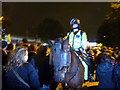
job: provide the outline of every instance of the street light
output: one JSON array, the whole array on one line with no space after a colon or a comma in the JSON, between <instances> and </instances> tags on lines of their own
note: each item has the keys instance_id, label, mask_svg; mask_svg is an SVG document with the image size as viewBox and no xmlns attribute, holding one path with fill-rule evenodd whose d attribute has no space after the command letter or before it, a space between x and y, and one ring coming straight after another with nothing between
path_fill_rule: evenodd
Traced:
<instances>
[{"instance_id":1,"label":"street light","mask_svg":"<svg viewBox=\"0 0 120 90\"><path fill-rule=\"evenodd\" d=\"M2 28L2 24L3 16L0 16L0 28Z\"/></svg>"},{"instance_id":2,"label":"street light","mask_svg":"<svg viewBox=\"0 0 120 90\"><path fill-rule=\"evenodd\" d=\"M1 22L3 20L3 16L1 16L0 19Z\"/></svg>"},{"instance_id":3,"label":"street light","mask_svg":"<svg viewBox=\"0 0 120 90\"><path fill-rule=\"evenodd\" d=\"M105 38L107 36L102 36Z\"/></svg>"}]
</instances>

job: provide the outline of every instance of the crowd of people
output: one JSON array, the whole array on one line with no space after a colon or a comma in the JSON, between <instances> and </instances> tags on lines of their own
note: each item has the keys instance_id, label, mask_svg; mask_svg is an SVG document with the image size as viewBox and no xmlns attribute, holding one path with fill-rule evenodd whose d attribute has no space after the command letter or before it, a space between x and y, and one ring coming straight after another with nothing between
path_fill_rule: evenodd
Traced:
<instances>
[{"instance_id":1,"label":"crowd of people","mask_svg":"<svg viewBox=\"0 0 120 90\"><path fill-rule=\"evenodd\" d=\"M50 65L49 64L49 58L50 50L49 46L46 46L42 44L39 45L41 46L36 46L36 44L34 44L28 45L27 40L25 39L23 39L23 43L20 44L16 43L16 47L11 43L9 44L8 45L6 41L2 41L2 62L3 70L2 68L3 73L2 78L3 84L3 90L11 90L15 88L21 89L25 88L39 90L39 89L44 87L48 88L52 84L53 76L53 71ZM115 47L115 48L103 46L101 47L88 47L87 44L87 36L85 32L81 31L80 24L80 20L75 18L70 21L70 26L71 24L72 31L68 33L66 38L62 38L64 41L64 39L68 40L69 44L77 55L83 57L85 63L82 63L84 67L84 75L85 75L84 79L90 81L99 81L98 89L99 88L120 88L120 49L119 47ZM96 77L93 78L94 74L96 74ZM88 78L86 77L87 75L88 73Z\"/></svg>"},{"instance_id":2,"label":"crowd of people","mask_svg":"<svg viewBox=\"0 0 120 90\"><path fill-rule=\"evenodd\" d=\"M8 44L7 43L6 41L2 41L2 59L3 73L2 77L3 85L2 89L4 90L15 89L23 89L21 90L28 88L28 89L38 90L44 86L44 87L48 87L49 84L50 86L50 77L51 75L49 69L49 55L46 54L48 47L42 44L38 47L34 44L28 45L27 41L20 44L15 47L14 46L12 43Z\"/></svg>"},{"instance_id":3,"label":"crowd of people","mask_svg":"<svg viewBox=\"0 0 120 90\"><path fill-rule=\"evenodd\" d=\"M120 49L118 47L114 48L103 46L104 47L99 48L101 47L95 48L88 48L87 53L88 51L88 57L89 59L87 60L90 60L89 69L90 74L91 74L95 73L93 72L96 71L96 79L94 80L99 81L99 83L98 87L101 88L120 88L120 81L119 83L120 77Z\"/></svg>"},{"instance_id":4,"label":"crowd of people","mask_svg":"<svg viewBox=\"0 0 120 90\"><path fill-rule=\"evenodd\" d=\"M49 52L46 52L51 49L47 46L44 46L42 43L38 48L37 46L32 44L28 46L27 44L21 44L21 46L16 46L16 48L15 49L12 43L8 44L4 41L2 41L2 56L3 74L3 89L12 88L27 88L38 89L44 87L42 86L46 86L50 85L52 78L52 74L50 73L51 71L49 65ZM94 71L96 71L96 80L94 77L94 81L99 81L99 83L98 87L101 88L120 88L120 50L118 47L114 48L103 46L101 47L88 47L86 50L86 54L88 59L86 59L88 63L89 67L89 72L92 76L94 75ZM22 78L23 80L20 79Z\"/></svg>"}]
</instances>

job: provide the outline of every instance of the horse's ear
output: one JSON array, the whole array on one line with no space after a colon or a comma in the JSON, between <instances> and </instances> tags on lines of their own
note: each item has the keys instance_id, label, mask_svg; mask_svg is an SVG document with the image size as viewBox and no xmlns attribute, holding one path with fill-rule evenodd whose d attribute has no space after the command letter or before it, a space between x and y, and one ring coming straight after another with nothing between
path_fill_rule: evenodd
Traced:
<instances>
[{"instance_id":1,"label":"horse's ear","mask_svg":"<svg viewBox=\"0 0 120 90\"><path fill-rule=\"evenodd\" d=\"M55 42L54 40L49 40L48 43L51 47Z\"/></svg>"}]
</instances>

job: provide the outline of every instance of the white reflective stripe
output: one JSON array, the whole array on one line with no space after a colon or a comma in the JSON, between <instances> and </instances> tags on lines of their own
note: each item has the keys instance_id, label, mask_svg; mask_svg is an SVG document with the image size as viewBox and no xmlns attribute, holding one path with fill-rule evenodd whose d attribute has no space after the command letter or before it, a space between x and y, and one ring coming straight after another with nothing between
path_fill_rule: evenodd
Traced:
<instances>
[{"instance_id":1,"label":"white reflective stripe","mask_svg":"<svg viewBox=\"0 0 120 90\"><path fill-rule=\"evenodd\" d=\"M84 71L85 69L84 74L84 80L88 80L88 67L87 63L83 60L82 59L76 52L75 53L79 58L84 67Z\"/></svg>"}]
</instances>

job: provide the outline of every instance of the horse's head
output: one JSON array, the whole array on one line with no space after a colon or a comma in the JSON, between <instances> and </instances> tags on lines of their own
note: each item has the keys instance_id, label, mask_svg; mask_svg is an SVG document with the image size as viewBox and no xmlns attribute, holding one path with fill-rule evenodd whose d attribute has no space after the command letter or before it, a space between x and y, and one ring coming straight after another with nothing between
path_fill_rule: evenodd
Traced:
<instances>
[{"instance_id":1,"label":"horse's head","mask_svg":"<svg viewBox=\"0 0 120 90\"><path fill-rule=\"evenodd\" d=\"M66 41L63 41L63 51L68 52L70 52L71 48L68 42L68 40L64 40Z\"/></svg>"},{"instance_id":2,"label":"horse's head","mask_svg":"<svg viewBox=\"0 0 120 90\"><path fill-rule=\"evenodd\" d=\"M68 41L57 40L53 42L52 45L51 49L52 59L51 58L54 68L54 75L55 81L58 81L56 82L61 81L63 80L65 75L66 69L70 64L71 62L71 58L70 47L68 43Z\"/></svg>"},{"instance_id":3,"label":"horse's head","mask_svg":"<svg viewBox=\"0 0 120 90\"><path fill-rule=\"evenodd\" d=\"M57 41L53 41L51 45L51 49L50 58L51 56L50 61L50 65L51 63L54 67L54 79L56 82L60 82L65 83L67 82L68 85L73 87L75 88L77 86L81 85L84 80L83 77L84 79L84 68L82 64L79 59L71 48L70 45L69 45L67 40L65 41L59 40L55 40Z\"/></svg>"}]
</instances>

